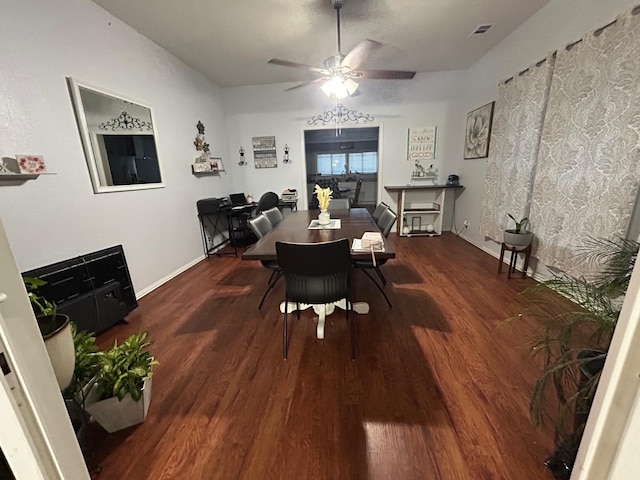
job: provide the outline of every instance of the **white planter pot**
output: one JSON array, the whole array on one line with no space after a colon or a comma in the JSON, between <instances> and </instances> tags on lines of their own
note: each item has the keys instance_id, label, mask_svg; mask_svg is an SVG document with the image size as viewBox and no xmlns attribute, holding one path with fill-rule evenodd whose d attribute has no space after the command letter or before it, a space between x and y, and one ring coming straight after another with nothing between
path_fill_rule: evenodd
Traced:
<instances>
[{"instance_id":1,"label":"white planter pot","mask_svg":"<svg viewBox=\"0 0 640 480\"><path fill-rule=\"evenodd\" d=\"M151 394L152 378L144 382L142 398L136 403L128 393L121 402L117 397L110 398L86 405L86 409L97 422L109 433L117 431L143 422L147 415L151 398Z\"/></svg>"},{"instance_id":2,"label":"white planter pot","mask_svg":"<svg viewBox=\"0 0 640 480\"><path fill-rule=\"evenodd\" d=\"M533 239L533 233L528 231L517 233L515 233L515 230L505 230L503 240L506 245L517 247L515 248L522 247L519 249L523 249L530 245Z\"/></svg>"},{"instance_id":3,"label":"white planter pot","mask_svg":"<svg viewBox=\"0 0 640 480\"><path fill-rule=\"evenodd\" d=\"M55 321L62 324L52 332L43 336L44 343L60 389L63 390L68 387L72 379L75 366L75 351L71 329L71 324L68 316L60 314L58 314ZM50 321L39 317L38 322L41 324Z\"/></svg>"}]
</instances>

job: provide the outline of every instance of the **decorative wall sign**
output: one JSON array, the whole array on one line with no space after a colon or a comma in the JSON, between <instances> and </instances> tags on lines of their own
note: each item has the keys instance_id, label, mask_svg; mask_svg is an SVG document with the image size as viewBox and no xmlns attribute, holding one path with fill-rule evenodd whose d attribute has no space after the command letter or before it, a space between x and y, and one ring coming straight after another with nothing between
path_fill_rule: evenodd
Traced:
<instances>
[{"instance_id":1,"label":"decorative wall sign","mask_svg":"<svg viewBox=\"0 0 640 480\"><path fill-rule=\"evenodd\" d=\"M364 114L352 109L347 109L343 104L339 104L331 110L326 111L307 120L307 125L320 125L324 126L331 123L340 124L349 123L353 123L357 124L362 123L366 123L374 121L374 117L369 114Z\"/></svg>"},{"instance_id":2,"label":"decorative wall sign","mask_svg":"<svg viewBox=\"0 0 640 480\"><path fill-rule=\"evenodd\" d=\"M464 159L469 159L484 158L488 157L490 137L492 122L493 111L495 102L491 102L468 113L467 117L466 130L464 153Z\"/></svg>"},{"instance_id":3,"label":"decorative wall sign","mask_svg":"<svg viewBox=\"0 0 640 480\"><path fill-rule=\"evenodd\" d=\"M252 142L254 154L254 164L255 168L277 168L277 160L275 140L275 136L264 136L262 137L252 137Z\"/></svg>"},{"instance_id":4,"label":"decorative wall sign","mask_svg":"<svg viewBox=\"0 0 640 480\"><path fill-rule=\"evenodd\" d=\"M415 162L422 160L431 160L435 158L436 136L437 126L432 126L430 127L417 127L409 128L408 137L407 160Z\"/></svg>"},{"instance_id":5,"label":"decorative wall sign","mask_svg":"<svg viewBox=\"0 0 640 480\"><path fill-rule=\"evenodd\" d=\"M16 160L18 164L19 169L21 174L40 174L46 172L46 168L43 156L39 155L16 155Z\"/></svg>"},{"instance_id":6,"label":"decorative wall sign","mask_svg":"<svg viewBox=\"0 0 640 480\"><path fill-rule=\"evenodd\" d=\"M153 127L151 123L131 116L125 110L117 117L115 117L104 123L98 124L98 129L106 130L110 129L111 131L121 130L145 129L150 131Z\"/></svg>"}]
</instances>

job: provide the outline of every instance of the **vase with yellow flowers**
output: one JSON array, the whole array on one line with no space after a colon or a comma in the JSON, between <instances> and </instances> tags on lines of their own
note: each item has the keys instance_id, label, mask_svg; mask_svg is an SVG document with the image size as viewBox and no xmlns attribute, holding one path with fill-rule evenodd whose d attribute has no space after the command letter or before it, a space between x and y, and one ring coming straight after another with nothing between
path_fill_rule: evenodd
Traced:
<instances>
[{"instance_id":1,"label":"vase with yellow flowers","mask_svg":"<svg viewBox=\"0 0 640 480\"><path fill-rule=\"evenodd\" d=\"M318 219L320 225L326 225L330 223L330 215L328 211L329 204L332 197L333 191L329 187L323 188L316 184L314 188L320 210L320 213Z\"/></svg>"}]
</instances>

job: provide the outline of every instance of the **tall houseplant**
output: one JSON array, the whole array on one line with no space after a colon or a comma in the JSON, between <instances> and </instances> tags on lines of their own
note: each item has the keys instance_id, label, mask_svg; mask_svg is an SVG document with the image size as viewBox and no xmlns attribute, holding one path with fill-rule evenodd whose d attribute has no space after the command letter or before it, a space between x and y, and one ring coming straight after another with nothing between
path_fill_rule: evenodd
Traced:
<instances>
[{"instance_id":1,"label":"tall houseplant","mask_svg":"<svg viewBox=\"0 0 640 480\"><path fill-rule=\"evenodd\" d=\"M120 346L116 341L112 349L98 353L99 370L95 387L97 391L98 401L87 405L87 410L109 433L140 423L146 418L151 398L151 383L153 368L158 363L147 348L152 344L147 339L147 331L130 335Z\"/></svg>"},{"instance_id":2,"label":"tall houseplant","mask_svg":"<svg viewBox=\"0 0 640 480\"><path fill-rule=\"evenodd\" d=\"M550 407L546 404L548 390L553 390L557 398L557 407L552 418L558 449L547 463L559 463L557 478L568 478L587 417L600 377L637 256L640 243L626 239L590 239L579 256L580 261L595 262L600 266L598 273L589 277L575 277L560 275L525 290L525 297L531 302L526 314L541 319L541 330L531 344L532 354L542 356L544 363L543 371L534 386L530 404L531 420L538 425L543 423ZM571 308L560 307L556 297L548 294L551 289L572 301Z\"/></svg>"},{"instance_id":3,"label":"tall houseplant","mask_svg":"<svg viewBox=\"0 0 640 480\"><path fill-rule=\"evenodd\" d=\"M38 288L48 283L40 278L30 277L22 277L35 314L42 337L60 389L63 390L68 387L72 379L74 369L75 355L73 339L70 318L66 315L57 313L57 309L55 303L41 296Z\"/></svg>"}]
</instances>

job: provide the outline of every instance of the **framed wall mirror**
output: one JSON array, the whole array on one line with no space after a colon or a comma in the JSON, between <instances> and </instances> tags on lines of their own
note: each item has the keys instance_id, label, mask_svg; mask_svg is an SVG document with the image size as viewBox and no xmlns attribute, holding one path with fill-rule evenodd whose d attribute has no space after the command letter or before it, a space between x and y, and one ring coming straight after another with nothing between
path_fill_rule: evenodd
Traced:
<instances>
[{"instance_id":1,"label":"framed wall mirror","mask_svg":"<svg viewBox=\"0 0 640 480\"><path fill-rule=\"evenodd\" d=\"M75 110L77 122L95 194L102 193L164 187L160 163L157 152L156 137L151 108L105 91L79 82L69 77L67 78Z\"/></svg>"}]
</instances>

